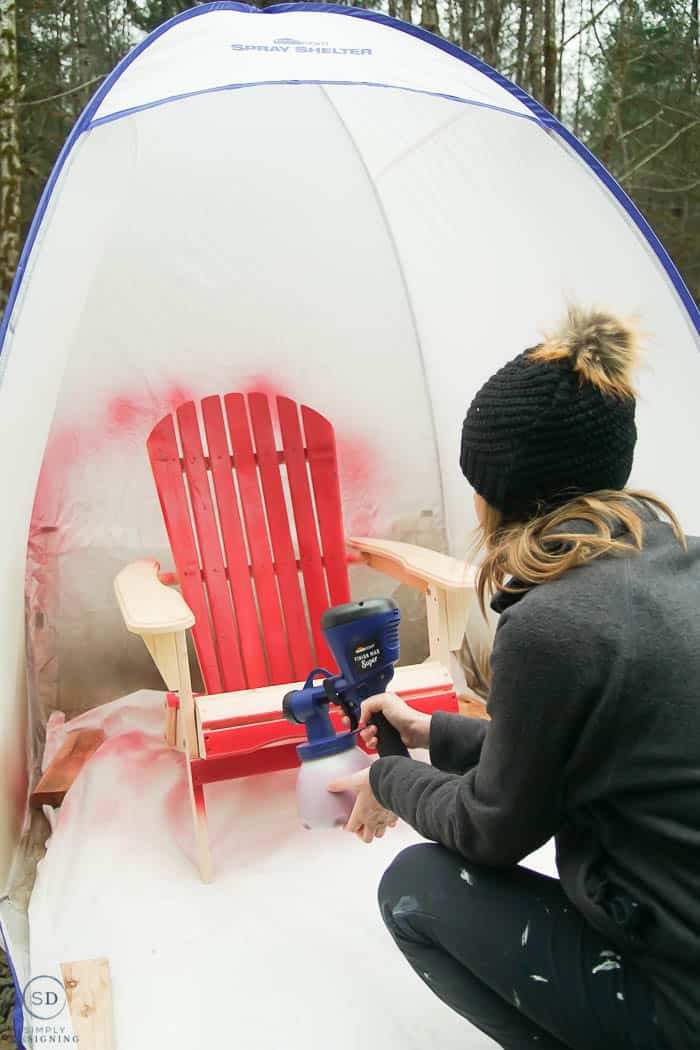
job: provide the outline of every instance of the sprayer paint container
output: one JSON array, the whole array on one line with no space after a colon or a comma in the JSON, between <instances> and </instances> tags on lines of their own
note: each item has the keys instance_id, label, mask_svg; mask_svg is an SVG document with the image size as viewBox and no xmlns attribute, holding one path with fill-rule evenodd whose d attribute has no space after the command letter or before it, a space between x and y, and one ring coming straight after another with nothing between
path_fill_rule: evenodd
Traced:
<instances>
[{"instance_id":1,"label":"sprayer paint container","mask_svg":"<svg viewBox=\"0 0 700 1050\"><path fill-rule=\"evenodd\" d=\"M370 757L358 747L353 733L344 733L324 741L325 747L318 746L304 754L305 748L298 748L302 762L297 781L297 802L299 815L303 826L308 829L319 829L330 828L344 825L349 817L355 801L355 793L350 791L335 793L328 791L328 784L338 778L350 775L370 765Z\"/></svg>"}]
</instances>

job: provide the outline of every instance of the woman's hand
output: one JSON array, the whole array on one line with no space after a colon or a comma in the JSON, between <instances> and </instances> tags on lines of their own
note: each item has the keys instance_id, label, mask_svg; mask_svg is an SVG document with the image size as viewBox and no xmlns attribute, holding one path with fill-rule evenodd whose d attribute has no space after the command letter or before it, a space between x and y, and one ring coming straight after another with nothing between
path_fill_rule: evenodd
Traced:
<instances>
[{"instance_id":1,"label":"woman's hand","mask_svg":"<svg viewBox=\"0 0 700 1050\"><path fill-rule=\"evenodd\" d=\"M381 711L390 723L398 730L405 746L409 748L428 748L429 740L431 716L414 710L395 695L390 693L383 693L369 698L361 704L360 724L368 722L372 715ZM368 748L377 749L377 730L375 726L369 726L360 733ZM349 725L349 718L343 717L343 722Z\"/></svg>"},{"instance_id":2,"label":"woman's hand","mask_svg":"<svg viewBox=\"0 0 700 1050\"><path fill-rule=\"evenodd\" d=\"M387 827L395 826L398 819L395 814L383 808L375 798L369 780L369 767L349 776L339 778L328 784L328 790L332 792L352 791L357 795L354 807L343 830L355 833L366 843L383 836Z\"/></svg>"}]
</instances>

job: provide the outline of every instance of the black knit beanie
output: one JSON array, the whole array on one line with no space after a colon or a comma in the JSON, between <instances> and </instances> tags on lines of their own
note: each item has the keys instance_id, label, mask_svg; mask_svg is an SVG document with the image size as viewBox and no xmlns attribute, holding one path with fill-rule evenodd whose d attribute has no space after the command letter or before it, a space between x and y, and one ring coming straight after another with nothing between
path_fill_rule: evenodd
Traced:
<instances>
[{"instance_id":1,"label":"black knit beanie","mask_svg":"<svg viewBox=\"0 0 700 1050\"><path fill-rule=\"evenodd\" d=\"M631 471L636 437L634 393L630 377L636 358L635 332L612 315L570 309L566 323L541 345L526 350L496 372L476 394L463 423L460 462L465 477L487 503L503 512L508 520L524 520L555 508L576 495L603 489L623 489Z\"/></svg>"}]
</instances>

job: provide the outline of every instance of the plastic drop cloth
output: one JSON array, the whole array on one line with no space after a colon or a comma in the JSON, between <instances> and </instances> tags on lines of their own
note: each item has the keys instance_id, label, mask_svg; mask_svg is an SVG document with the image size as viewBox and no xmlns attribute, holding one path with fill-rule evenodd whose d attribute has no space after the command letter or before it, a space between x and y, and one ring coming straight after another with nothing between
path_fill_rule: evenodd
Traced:
<instances>
[{"instance_id":1,"label":"plastic drop cloth","mask_svg":"<svg viewBox=\"0 0 700 1050\"><path fill-rule=\"evenodd\" d=\"M240 1046L248 1050L358 1050L414 1050L437 1045L443 1050L485 1050L496 1045L441 1003L414 975L385 931L376 902L376 886L398 850L420 838L404 823L370 846L338 831L308 833L300 828L295 811L295 770L206 786L207 804L216 877L212 885L201 884L194 865L192 828L182 757L162 744L162 693L141 690L62 725L60 716L50 721L46 761L69 729L103 727L108 739L82 770L59 811L49 811L53 832L40 865L29 908L29 972L60 977L60 962L108 957L112 976L117 1050ZM52 1023L72 1032L66 1010ZM549 850L533 866L552 871Z\"/></svg>"}]
</instances>

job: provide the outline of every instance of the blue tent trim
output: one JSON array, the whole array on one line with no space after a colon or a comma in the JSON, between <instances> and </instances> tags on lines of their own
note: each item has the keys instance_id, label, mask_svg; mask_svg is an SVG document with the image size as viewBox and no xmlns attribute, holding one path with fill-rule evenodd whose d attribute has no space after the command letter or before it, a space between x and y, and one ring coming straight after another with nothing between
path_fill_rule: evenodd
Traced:
<instances>
[{"instance_id":1,"label":"blue tent trim","mask_svg":"<svg viewBox=\"0 0 700 1050\"><path fill-rule=\"evenodd\" d=\"M15 998L13 1010L13 1031L18 1050L27 1050L23 1041L24 1029L24 1017L22 1005L22 991L9 949L9 946L1 922L0 924L0 937L7 960L14 986Z\"/></svg>"},{"instance_id":2,"label":"blue tent trim","mask_svg":"<svg viewBox=\"0 0 700 1050\"><path fill-rule=\"evenodd\" d=\"M94 118L87 127L91 129L136 113L152 109L173 102L208 94L268 86L294 86L317 85L337 87L347 86L356 87L368 87L392 90L438 98L515 117L537 123L541 123L533 114L514 111L504 107L442 92L434 92L423 89L406 87L401 85L371 81L349 80L297 79L293 80L268 80L249 82L233 83L181 93L108 114L103 117Z\"/></svg>"},{"instance_id":3,"label":"blue tent trim","mask_svg":"<svg viewBox=\"0 0 700 1050\"><path fill-rule=\"evenodd\" d=\"M507 91L530 111L540 124L556 134L578 155L609 190L640 231L664 269L685 308L696 331L700 335L700 312L681 276L660 240L639 210L616 180L575 136L539 103L520 88L481 60L418 26L401 22L381 13L353 7L315 2L279 4L263 9L230 0L219 0L183 11L163 24L131 50L103 82L80 116L62 148L41 197L25 242L0 327L0 352L1 356L30 255L54 189L70 153L81 134L89 128L100 105L113 86L136 58L164 33L180 22L218 10L238 11L266 15L289 12L314 12L369 20L415 37L476 69ZM0 356L0 380L5 362Z\"/></svg>"}]
</instances>

